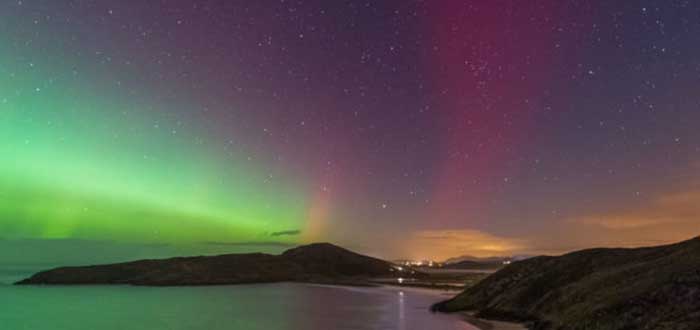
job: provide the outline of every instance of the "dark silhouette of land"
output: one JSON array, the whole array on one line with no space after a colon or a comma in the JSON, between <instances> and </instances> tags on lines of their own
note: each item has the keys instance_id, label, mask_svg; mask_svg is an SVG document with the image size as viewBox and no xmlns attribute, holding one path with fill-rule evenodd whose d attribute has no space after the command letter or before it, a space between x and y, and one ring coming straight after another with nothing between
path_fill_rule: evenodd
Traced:
<instances>
[{"instance_id":1,"label":"dark silhouette of land","mask_svg":"<svg viewBox=\"0 0 700 330\"><path fill-rule=\"evenodd\" d=\"M120 284L162 286L213 285L282 282L286 281L343 284L369 284L368 279L374 278L409 277L421 274L412 269L398 266L382 260L358 254L328 243L318 243L290 249L279 255L257 253L245 254L233 254L214 256L182 257L156 260L144 260L115 264L75 267L63 267L40 272L15 284L23 285L30 284Z\"/></svg>"},{"instance_id":2,"label":"dark silhouette of land","mask_svg":"<svg viewBox=\"0 0 700 330\"><path fill-rule=\"evenodd\" d=\"M468 312L480 318L523 323L532 329L541 330L626 330L630 329L697 330L700 323L700 237L672 245L632 249L589 249L555 257L542 256L514 262L470 287L452 299L433 305L432 310L442 312ZM388 283L403 282L414 286L442 279L437 275L431 275L385 261L355 253L328 243L318 243L291 249L279 255L257 253L147 260L105 265L77 267L62 267L38 273L16 284L118 284L168 286L241 284L246 283L297 282L356 285L370 285L380 279L388 279Z\"/></svg>"},{"instance_id":3,"label":"dark silhouette of land","mask_svg":"<svg viewBox=\"0 0 700 330\"><path fill-rule=\"evenodd\" d=\"M441 267L443 269L453 269L457 270L461 269L468 270L492 270L494 271L504 267L504 260L465 260L457 262L446 264Z\"/></svg>"},{"instance_id":4,"label":"dark silhouette of land","mask_svg":"<svg viewBox=\"0 0 700 330\"><path fill-rule=\"evenodd\" d=\"M700 237L672 245L632 249L592 249L575 252L557 257L537 257L512 263L452 299L434 305L432 310L443 312L472 311L478 317L501 320L523 322L533 330L566 329L572 330L583 329L610 330L644 329L677 330L700 329Z\"/></svg>"}]
</instances>

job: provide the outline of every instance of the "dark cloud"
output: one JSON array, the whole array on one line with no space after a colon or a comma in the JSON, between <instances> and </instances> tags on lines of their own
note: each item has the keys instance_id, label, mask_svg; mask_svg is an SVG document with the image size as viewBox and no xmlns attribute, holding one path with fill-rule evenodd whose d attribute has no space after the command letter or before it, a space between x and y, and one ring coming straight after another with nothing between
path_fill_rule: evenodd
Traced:
<instances>
[{"instance_id":1,"label":"dark cloud","mask_svg":"<svg viewBox=\"0 0 700 330\"><path fill-rule=\"evenodd\" d=\"M200 244L219 246L260 246L283 247L293 247L297 244L284 243L280 242L223 242L207 241Z\"/></svg>"},{"instance_id":2,"label":"dark cloud","mask_svg":"<svg viewBox=\"0 0 700 330\"><path fill-rule=\"evenodd\" d=\"M295 236L300 234L301 232L301 230L287 230L285 231L273 232L269 235L274 237L283 236Z\"/></svg>"}]
</instances>

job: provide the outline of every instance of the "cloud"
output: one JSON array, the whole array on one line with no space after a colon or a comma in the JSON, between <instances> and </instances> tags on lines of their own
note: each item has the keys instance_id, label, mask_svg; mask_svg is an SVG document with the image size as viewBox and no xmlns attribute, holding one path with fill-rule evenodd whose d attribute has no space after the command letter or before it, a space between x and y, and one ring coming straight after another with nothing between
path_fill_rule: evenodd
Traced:
<instances>
[{"instance_id":1,"label":"cloud","mask_svg":"<svg viewBox=\"0 0 700 330\"><path fill-rule=\"evenodd\" d=\"M208 241L199 243L204 245L221 246L245 247L267 246L278 247L293 247L298 245L289 243L268 241L258 242L226 242Z\"/></svg>"},{"instance_id":2,"label":"cloud","mask_svg":"<svg viewBox=\"0 0 700 330\"><path fill-rule=\"evenodd\" d=\"M692 224L696 224L700 222L700 191L685 191L660 196L651 201L648 205L635 209L631 209L620 211L613 213L581 217L573 220L584 225L598 226L613 230L639 229L639 228L659 226L677 226L685 223Z\"/></svg>"},{"instance_id":3,"label":"cloud","mask_svg":"<svg viewBox=\"0 0 700 330\"><path fill-rule=\"evenodd\" d=\"M464 255L471 255L480 257L509 255L527 248L526 242L521 239L497 236L489 233L476 230L466 229L457 229L453 230L430 230L418 231L406 238L406 251L411 251L411 257L421 259L436 259L443 260L452 257Z\"/></svg>"},{"instance_id":4,"label":"cloud","mask_svg":"<svg viewBox=\"0 0 700 330\"><path fill-rule=\"evenodd\" d=\"M299 235L301 234L301 230L287 230L285 231L273 232L269 235L273 237L286 236L294 236Z\"/></svg>"},{"instance_id":5,"label":"cloud","mask_svg":"<svg viewBox=\"0 0 700 330\"><path fill-rule=\"evenodd\" d=\"M596 214L591 214L573 217L566 220L537 233L535 237L531 237L532 247L538 251L543 251L548 254L557 254L592 247L634 247L659 245L679 242L700 235L700 188L694 184L684 189L656 195L643 204L621 208Z\"/></svg>"}]
</instances>

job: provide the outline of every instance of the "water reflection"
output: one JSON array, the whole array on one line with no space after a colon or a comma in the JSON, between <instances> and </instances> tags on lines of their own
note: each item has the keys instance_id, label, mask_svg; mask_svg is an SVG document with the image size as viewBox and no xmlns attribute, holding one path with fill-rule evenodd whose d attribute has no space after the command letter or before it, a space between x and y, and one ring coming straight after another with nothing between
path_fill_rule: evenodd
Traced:
<instances>
[{"instance_id":1,"label":"water reflection","mask_svg":"<svg viewBox=\"0 0 700 330\"><path fill-rule=\"evenodd\" d=\"M398 329L402 330L406 330L405 319L405 301L404 292L399 290L398 295L398 308L399 312L398 319Z\"/></svg>"},{"instance_id":2,"label":"water reflection","mask_svg":"<svg viewBox=\"0 0 700 330\"><path fill-rule=\"evenodd\" d=\"M428 308L433 303L446 297L417 289L340 287L294 284L269 284L262 285L162 288L121 286L34 287L0 286L0 306L4 307L0 315L0 323L3 329L63 330L72 329L89 329L114 330L119 329L152 330L165 329L174 330L195 329L304 330L351 329L356 330L383 329L412 330L435 329L476 329L453 316L430 313Z\"/></svg>"}]
</instances>

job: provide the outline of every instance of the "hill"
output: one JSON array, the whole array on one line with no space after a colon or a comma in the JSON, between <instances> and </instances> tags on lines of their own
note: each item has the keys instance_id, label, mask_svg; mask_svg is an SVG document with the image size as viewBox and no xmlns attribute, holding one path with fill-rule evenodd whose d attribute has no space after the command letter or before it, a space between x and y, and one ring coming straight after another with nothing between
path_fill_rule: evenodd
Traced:
<instances>
[{"instance_id":1,"label":"hill","mask_svg":"<svg viewBox=\"0 0 700 330\"><path fill-rule=\"evenodd\" d=\"M415 271L397 267L389 262L355 253L328 243L318 243L286 250L282 255L272 255L259 253L245 254L232 254L216 256L183 257L155 260L144 260L115 264L75 267L63 267L40 272L16 284L27 284L123 284L160 286L207 285L277 282L287 281L328 283L355 281L377 277L388 277L409 276Z\"/></svg>"},{"instance_id":2,"label":"hill","mask_svg":"<svg viewBox=\"0 0 700 330\"><path fill-rule=\"evenodd\" d=\"M463 256L448 258L441 263L446 265L451 264L456 264L464 261L483 262L492 262L497 261L510 260L510 257L502 256L481 257L477 257L469 255L463 255Z\"/></svg>"},{"instance_id":3,"label":"hill","mask_svg":"<svg viewBox=\"0 0 700 330\"><path fill-rule=\"evenodd\" d=\"M474 260L464 260L443 265L441 268L446 269L451 269L474 270L496 270L502 268L506 263L511 261L505 259L500 260L486 260L482 261Z\"/></svg>"},{"instance_id":4,"label":"hill","mask_svg":"<svg viewBox=\"0 0 700 330\"><path fill-rule=\"evenodd\" d=\"M640 329L700 329L700 237L691 240L671 245L632 249L592 249L575 252L557 257L537 257L512 263L452 299L434 305L433 310L443 312L474 311L478 317L524 322L532 329L571 329L623 330Z\"/></svg>"}]
</instances>

